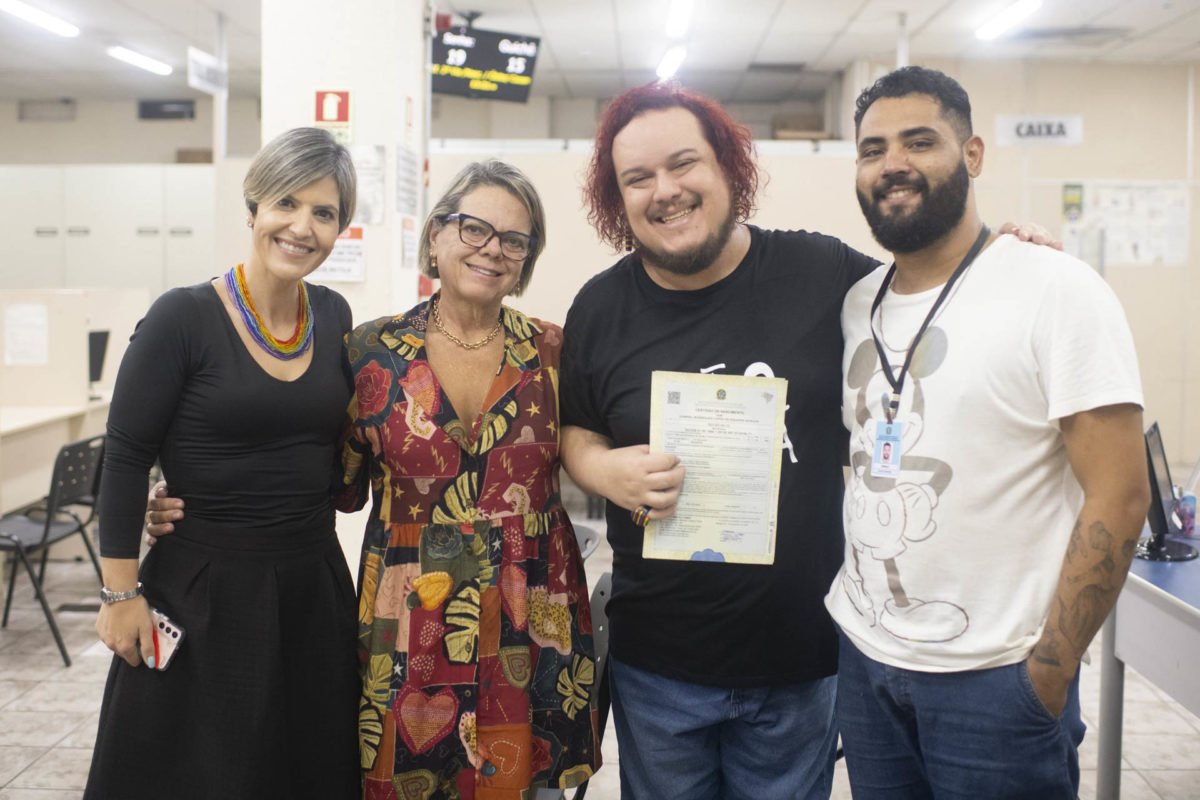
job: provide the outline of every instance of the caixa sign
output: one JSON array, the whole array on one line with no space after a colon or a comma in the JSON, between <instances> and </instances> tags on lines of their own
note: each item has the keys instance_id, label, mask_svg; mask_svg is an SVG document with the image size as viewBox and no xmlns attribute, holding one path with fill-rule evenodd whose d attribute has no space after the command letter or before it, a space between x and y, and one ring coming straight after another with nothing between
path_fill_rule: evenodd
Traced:
<instances>
[{"instance_id":1,"label":"caixa sign","mask_svg":"<svg viewBox=\"0 0 1200 800\"><path fill-rule=\"evenodd\" d=\"M996 125L996 143L1000 145L1080 145L1083 140L1083 115L998 115Z\"/></svg>"}]
</instances>

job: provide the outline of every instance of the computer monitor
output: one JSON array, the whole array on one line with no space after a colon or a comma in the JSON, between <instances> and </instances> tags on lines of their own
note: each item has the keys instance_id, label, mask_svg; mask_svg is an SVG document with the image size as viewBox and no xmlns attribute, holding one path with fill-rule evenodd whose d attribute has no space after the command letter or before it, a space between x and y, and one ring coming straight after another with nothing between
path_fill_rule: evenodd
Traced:
<instances>
[{"instance_id":1,"label":"computer monitor","mask_svg":"<svg viewBox=\"0 0 1200 800\"><path fill-rule=\"evenodd\" d=\"M89 384L93 385L99 381L102 376L110 332L105 330L90 331L88 335L89 359L88 367L89 373ZM95 392L90 391L91 399L99 399Z\"/></svg>"},{"instance_id":2,"label":"computer monitor","mask_svg":"<svg viewBox=\"0 0 1200 800\"><path fill-rule=\"evenodd\" d=\"M1157 561L1178 561L1189 560L1197 557L1197 550L1185 543L1169 540L1167 536L1181 534L1174 512L1175 499L1173 485L1159 427L1156 421L1145 431L1145 438L1151 493L1151 501L1147 516L1151 535L1139 542L1136 555L1140 558Z\"/></svg>"}]
</instances>

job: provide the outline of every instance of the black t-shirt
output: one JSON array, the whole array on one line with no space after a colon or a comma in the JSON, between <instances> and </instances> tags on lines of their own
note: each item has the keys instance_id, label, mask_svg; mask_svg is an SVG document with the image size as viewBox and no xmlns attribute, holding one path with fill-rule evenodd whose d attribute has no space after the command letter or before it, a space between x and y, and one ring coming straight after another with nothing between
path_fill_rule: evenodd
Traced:
<instances>
[{"instance_id":1,"label":"black t-shirt","mask_svg":"<svg viewBox=\"0 0 1200 800\"><path fill-rule=\"evenodd\" d=\"M608 606L611 652L625 663L679 680L730 688L776 685L811 680L836 673L837 641L823 601L843 555L841 508L845 432L840 418L842 338L839 315L846 291L878 263L833 238L806 232L764 231L751 226L751 248L735 271L717 283L696 291L667 291L649 279L636 256L628 256L584 285L567 314L561 388L562 424L579 426L610 437L616 447L647 443L652 370L767 375L788 379L787 440L783 446L775 564L767 566L642 559L643 530L632 524L628 510L607 504L608 535L614 551L613 593Z\"/></svg>"},{"instance_id":2,"label":"black t-shirt","mask_svg":"<svg viewBox=\"0 0 1200 800\"><path fill-rule=\"evenodd\" d=\"M304 526L334 520L331 499L337 443L353 387L341 340L352 326L350 309L342 296L322 286L307 285L314 318L313 356L308 370L294 382L281 381L265 373L246 349L213 286L207 283L168 291L154 303L136 329L120 367L109 414L99 513L101 552L108 557L136 558L145 510L148 471L158 457L172 495L185 499L187 518L249 528L288 525Z\"/></svg>"}]
</instances>

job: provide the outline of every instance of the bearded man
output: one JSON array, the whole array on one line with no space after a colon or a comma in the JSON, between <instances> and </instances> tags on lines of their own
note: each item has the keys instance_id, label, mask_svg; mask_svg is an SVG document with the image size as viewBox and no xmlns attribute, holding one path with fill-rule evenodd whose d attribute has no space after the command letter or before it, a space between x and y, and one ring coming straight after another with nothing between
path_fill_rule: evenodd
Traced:
<instances>
[{"instance_id":1,"label":"bearded man","mask_svg":"<svg viewBox=\"0 0 1200 800\"><path fill-rule=\"evenodd\" d=\"M583 286L567 315L561 379L562 458L572 478L586 491L607 498L607 531L614 553L612 594L607 606L610 636L609 684L618 739L622 797L626 800L827 800L831 791L837 735L833 717L838 637L822 602L843 555L841 501L847 436L840 417L841 306L849 289L878 263L832 237L803 231L767 230L748 224L760 180L750 133L715 102L675 84L657 83L630 90L611 101L600 120L585 189L590 221L603 239L629 254ZM685 472L676 457L649 449L651 373L656 370L776 377L788 380L773 565L644 559L642 523L673 515Z\"/></svg>"},{"instance_id":2,"label":"bearded man","mask_svg":"<svg viewBox=\"0 0 1200 800\"><path fill-rule=\"evenodd\" d=\"M580 292L566 318L561 394L563 463L583 489L608 498L608 536L615 553L610 603L610 685L620 753L622 796L628 800L679 798L828 798L837 736L833 718L837 641L821 600L840 563L843 542L839 509L846 436L839 419L841 333L838 316L847 290L878 263L833 238L806 232L769 231L746 224L759 182L750 136L718 104L677 86L655 84L630 91L612 101L601 121L587 187L593 225L612 244L628 242L629 255L591 280ZM643 507L651 520L672 514L685 471L676 458L647 448L652 370L784 377L788 384L774 565L758 565L646 559L642 557L643 531L629 513Z\"/></svg>"},{"instance_id":3,"label":"bearded man","mask_svg":"<svg viewBox=\"0 0 1200 800\"><path fill-rule=\"evenodd\" d=\"M976 210L973 182L983 170L984 143L972 130L969 98L958 82L935 70L907 66L882 78L860 95L856 106L857 194L871 230L896 259L852 287L841 316L845 339L842 415L851 434L849 483L845 498L845 560L826 602L841 635L836 709L855 800L949 798L1066 800L1079 794L1078 748L1084 733L1078 698L1079 660L1113 605L1128 570L1149 501L1141 415L1142 397L1132 337L1115 294L1089 266L1060 252L989 232ZM876 444L885 438L892 444L886 466Z\"/></svg>"}]
</instances>

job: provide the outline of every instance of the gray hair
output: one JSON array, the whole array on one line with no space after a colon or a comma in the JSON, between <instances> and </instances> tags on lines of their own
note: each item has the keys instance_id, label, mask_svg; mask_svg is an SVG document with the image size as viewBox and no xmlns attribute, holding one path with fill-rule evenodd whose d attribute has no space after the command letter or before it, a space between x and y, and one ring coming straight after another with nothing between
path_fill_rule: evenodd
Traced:
<instances>
[{"instance_id":1,"label":"gray hair","mask_svg":"<svg viewBox=\"0 0 1200 800\"><path fill-rule=\"evenodd\" d=\"M522 266L520 276L511 294L518 297L529 284L538 257L545 247L546 237L545 215L539 195L528 177L516 167L500 160L489 160L482 162L474 162L463 168L453 180L449 188L432 208L421 233L418 260L422 274L432 278L439 278L438 272L432 263L430 241L431 233L444 227L446 215L458 212L460 204L466 195L482 186L495 186L506 190L523 204L531 220L532 246Z\"/></svg>"},{"instance_id":2,"label":"gray hair","mask_svg":"<svg viewBox=\"0 0 1200 800\"><path fill-rule=\"evenodd\" d=\"M252 215L256 215L259 205L272 203L314 182L327 177L333 178L339 194L338 210L339 232L345 230L354 216L356 201L356 172L348 150L336 142L329 131L311 127L299 127L282 133L265 145L254 158L246 174L243 184L245 202Z\"/></svg>"}]
</instances>

